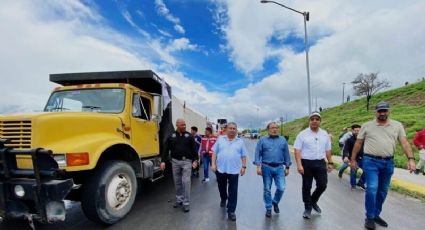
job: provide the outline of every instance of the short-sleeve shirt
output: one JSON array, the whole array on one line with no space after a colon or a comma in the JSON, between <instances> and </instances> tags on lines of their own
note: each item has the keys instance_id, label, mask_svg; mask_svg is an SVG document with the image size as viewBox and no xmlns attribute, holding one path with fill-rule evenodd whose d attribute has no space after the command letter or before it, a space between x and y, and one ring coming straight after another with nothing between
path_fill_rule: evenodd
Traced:
<instances>
[{"instance_id":1,"label":"short-sleeve shirt","mask_svg":"<svg viewBox=\"0 0 425 230\"><path fill-rule=\"evenodd\" d=\"M401 123L395 120L389 119L388 123L384 125L379 124L376 119L366 123L362 126L357 138L364 140L364 153L377 156L388 157L393 156L395 151L396 145L400 137L406 137L405 131Z\"/></svg>"},{"instance_id":2,"label":"short-sleeve shirt","mask_svg":"<svg viewBox=\"0 0 425 230\"><path fill-rule=\"evenodd\" d=\"M217 170L221 173L235 174L239 174L241 169L242 165L241 157L246 157L247 153L245 145L242 139L237 137L230 141L227 136L220 136L216 142L213 147L213 151L216 155L217 159L216 162L217 166Z\"/></svg>"},{"instance_id":3,"label":"short-sleeve shirt","mask_svg":"<svg viewBox=\"0 0 425 230\"><path fill-rule=\"evenodd\" d=\"M327 132L319 128L318 132L313 132L310 128L306 128L306 129L302 131L298 134L294 143L294 148L301 151L301 158L309 160L320 160L326 158L326 151L331 151L331 141L329 136Z\"/></svg>"}]
</instances>

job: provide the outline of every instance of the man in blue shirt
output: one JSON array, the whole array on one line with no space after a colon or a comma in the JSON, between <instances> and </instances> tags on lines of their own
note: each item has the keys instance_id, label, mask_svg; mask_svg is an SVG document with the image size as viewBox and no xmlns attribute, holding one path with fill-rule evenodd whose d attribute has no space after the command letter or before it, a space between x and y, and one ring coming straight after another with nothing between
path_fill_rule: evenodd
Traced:
<instances>
[{"instance_id":1,"label":"man in blue shirt","mask_svg":"<svg viewBox=\"0 0 425 230\"><path fill-rule=\"evenodd\" d=\"M257 165L257 174L263 177L263 195L266 211L266 216L270 218L272 216L271 211L272 205L275 213L280 213L278 205L284 192L285 186L285 178L289 173L289 169L291 162L287 141L284 138L278 135L278 126L276 122L272 122L267 125L268 134L270 135L261 138L258 142L256 147L254 164ZM272 201L271 188L273 179L276 186L276 192Z\"/></svg>"},{"instance_id":2,"label":"man in blue shirt","mask_svg":"<svg viewBox=\"0 0 425 230\"><path fill-rule=\"evenodd\" d=\"M247 151L243 140L237 137L237 125L233 121L227 124L225 137L221 135L213 147L213 152L211 166L212 171L216 172L218 187L221 199L220 206L223 207L226 205L226 201L228 201L227 206L228 219L232 221L236 220L235 210L237 203L237 194L239 173L242 177L245 173L246 167L246 159Z\"/></svg>"}]
</instances>

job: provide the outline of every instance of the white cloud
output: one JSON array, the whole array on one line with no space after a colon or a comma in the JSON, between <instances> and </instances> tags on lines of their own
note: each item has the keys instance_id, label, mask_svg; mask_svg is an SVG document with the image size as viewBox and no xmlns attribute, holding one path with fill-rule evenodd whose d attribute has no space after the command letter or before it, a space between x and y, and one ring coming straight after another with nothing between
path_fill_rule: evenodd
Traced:
<instances>
[{"instance_id":1,"label":"white cloud","mask_svg":"<svg viewBox=\"0 0 425 230\"><path fill-rule=\"evenodd\" d=\"M305 53L297 53L289 46L278 47L270 42L271 37L282 39L291 34L303 39L303 22L301 16L274 5L245 0L219 1L219 9L216 13L216 21L226 42L221 46L237 68L248 75L255 76L258 70L263 70L265 61L271 58L278 59L278 70L260 81L254 82L232 93L224 94L209 90L202 84L190 79L196 76L188 76L178 71L180 64L175 54L182 51L199 51L201 46L191 43L189 36L175 39L147 38L143 36L132 38L111 29L95 9L76 1L9 1L0 2L0 68L3 72L0 76L0 111L42 109L54 84L48 83L49 73L143 69L154 69L172 85L174 94L210 118L227 118L235 121L242 127L259 126L260 121L270 121L286 115L291 120L307 113ZM412 82L425 75L425 46L421 45L425 37L425 22L422 16L425 5L422 1L375 1L368 2L327 0L315 1L287 1L287 4L298 9L311 11L311 19L308 25L309 35L315 42L310 51L311 82L313 99L317 96L318 106L329 107L341 102L342 82L350 82L358 73L379 72L381 77L389 79L396 88L406 81ZM346 92L350 93L350 85L346 84ZM228 85L235 81L229 76Z\"/></svg>"},{"instance_id":2,"label":"white cloud","mask_svg":"<svg viewBox=\"0 0 425 230\"><path fill-rule=\"evenodd\" d=\"M310 65L313 105L317 96L318 106L329 107L341 103L342 82L350 83L358 73L380 72L380 77L390 80L394 87L399 87L406 81L412 82L424 75L425 47L421 44L425 38L425 20L422 16L425 3L419 0L406 2L394 1L376 1L368 2L327 0L317 1L288 1L284 4L303 11L310 11L310 20L307 25L310 38L316 43L310 47ZM302 40L304 37L303 16L273 4L262 4L258 1L235 0L231 1L215 0L220 17L216 17L217 23L224 35L226 48L234 65L248 76L263 70L265 61L272 57L279 59L278 71L259 82L255 82L246 88L238 90L229 101L235 111L244 111L244 115L232 113L246 125L256 120L256 105L260 106L260 120L276 119L288 113L290 119L307 114L307 92L305 54L292 52L292 47L284 46L278 49L269 41L273 37L286 37L293 33ZM345 90L351 95L351 85L347 83Z\"/></svg>"},{"instance_id":3,"label":"white cloud","mask_svg":"<svg viewBox=\"0 0 425 230\"><path fill-rule=\"evenodd\" d=\"M171 14L170 11L162 0L155 0L155 4L157 8L158 14L165 17L167 20L173 23L174 23L174 29L181 34L185 34L185 30L181 25L180 19Z\"/></svg>"},{"instance_id":4,"label":"white cloud","mask_svg":"<svg viewBox=\"0 0 425 230\"><path fill-rule=\"evenodd\" d=\"M102 24L99 14L95 11L85 12L86 15L96 15L97 21L83 17L56 18L46 17L45 13L51 10L72 9L67 2L49 2L49 4L37 4L30 1L14 1L4 2L0 3L0 30L5 31L0 38L0 68L2 72L0 79L0 91L2 95L0 99L0 113L13 112L40 111L44 106L51 90L55 85L49 82L48 76L52 73L96 71L108 71L142 69L160 70L165 69L170 70L164 74L173 86L175 94L185 100L190 104L198 99L204 99L209 93L204 86L189 79L169 66L155 64L156 55L158 51L164 50L164 44L159 43L159 40L143 40L129 38L105 26L98 26ZM160 54L160 58L168 59L169 63L177 64L178 60L169 53L185 50L193 50L197 47L186 38L179 38L165 44L165 52ZM155 47L146 45L152 41ZM67 12L71 15L77 15L78 13ZM143 50L142 54L138 55L139 50ZM163 63L162 59L159 63Z\"/></svg>"}]
</instances>

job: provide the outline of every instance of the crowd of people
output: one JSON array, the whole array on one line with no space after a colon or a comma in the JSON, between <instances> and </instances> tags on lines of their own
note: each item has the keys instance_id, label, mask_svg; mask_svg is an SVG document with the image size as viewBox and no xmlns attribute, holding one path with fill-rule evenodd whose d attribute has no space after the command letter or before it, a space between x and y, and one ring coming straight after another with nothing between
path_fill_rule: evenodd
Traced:
<instances>
[{"instance_id":1,"label":"crowd of people","mask_svg":"<svg viewBox=\"0 0 425 230\"><path fill-rule=\"evenodd\" d=\"M386 227L388 223L380 217L394 169L394 156L397 143L400 143L408 161L407 169L418 174L425 163L425 129L417 132L412 143L420 149L420 160L417 166L403 126L400 122L389 118L390 112L390 105L385 102L379 102L375 108L375 118L363 125L351 124L351 130L344 129L339 139L343 164L338 173L338 177L342 178L343 172L350 166L350 184L352 189L359 187L365 190L365 207L366 215L364 227L368 229L375 229L375 224ZM191 133L186 132L186 122L182 119L178 119L176 123L176 131L168 137L162 156L161 170L165 169L165 162L170 154L176 195L175 208L182 207L185 212L190 211L190 195L191 175L199 177L199 165L202 157L204 173L202 182L208 182L210 169L215 173L220 197L220 207L227 207L228 220L236 221L236 212L239 176L245 175L248 153L243 140L237 137L237 124L233 122L228 123L224 133L218 136L214 135L211 127L206 127L204 136L200 136L196 127L191 127ZM328 180L328 173L334 169L331 151L331 138L328 132L320 127L322 117L319 112L314 112L309 115L309 126L298 134L294 143L294 156L296 168L302 179L302 198L304 206L303 218L310 219L313 210L318 213L323 212L318 204L321 196L326 191ZM275 122L271 122L266 127L268 135L261 137L256 144L254 162L257 174L263 178L263 198L266 217L272 217L272 208L275 213L280 213L279 204L285 190L285 179L292 164L287 140L279 135L279 125ZM276 188L273 197L271 191L273 181ZM363 172L357 181L357 175L359 168ZM315 183L315 187L312 193L313 179Z\"/></svg>"}]
</instances>

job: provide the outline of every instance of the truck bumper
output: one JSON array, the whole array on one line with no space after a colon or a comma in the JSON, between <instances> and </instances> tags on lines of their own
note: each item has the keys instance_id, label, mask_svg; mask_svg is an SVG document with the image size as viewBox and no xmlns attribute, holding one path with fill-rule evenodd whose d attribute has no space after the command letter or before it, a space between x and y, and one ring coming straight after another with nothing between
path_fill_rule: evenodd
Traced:
<instances>
[{"instance_id":1,"label":"truck bumper","mask_svg":"<svg viewBox=\"0 0 425 230\"><path fill-rule=\"evenodd\" d=\"M72 179L62 180L51 180L43 182L40 185L38 189L36 179L12 179L4 182L0 182L0 216L16 219L33 219L47 223L61 221L65 220L65 206L63 201L65 197L70 191L72 189L73 183Z\"/></svg>"}]
</instances>

